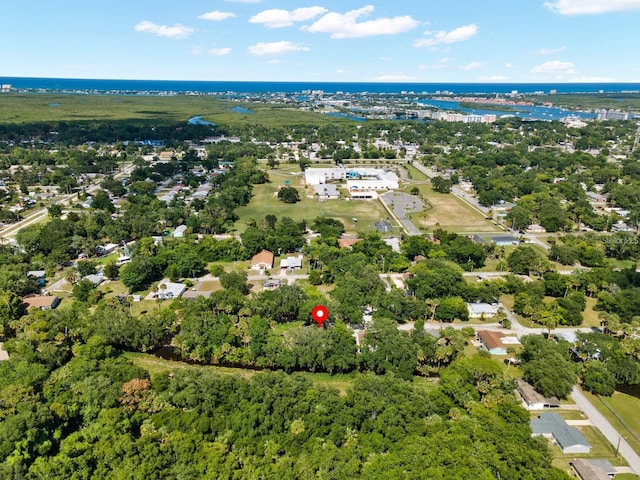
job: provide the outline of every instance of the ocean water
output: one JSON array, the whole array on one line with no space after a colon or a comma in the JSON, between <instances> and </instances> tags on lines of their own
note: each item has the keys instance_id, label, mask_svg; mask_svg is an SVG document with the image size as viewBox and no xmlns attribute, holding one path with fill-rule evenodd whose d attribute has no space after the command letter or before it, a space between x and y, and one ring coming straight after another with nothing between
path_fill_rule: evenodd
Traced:
<instances>
[{"instance_id":1,"label":"ocean water","mask_svg":"<svg viewBox=\"0 0 640 480\"><path fill-rule=\"evenodd\" d=\"M256 82L228 81L188 81L89 79L8 77L0 77L0 84L10 84L15 89L27 89L37 91L55 91L136 93L137 92L160 93L230 93L298 93L308 90L321 90L327 93L345 92L349 93L399 94L404 92L417 94L422 93L450 92L454 94L483 94L510 93L514 91L521 93L549 92L554 89L559 93L597 93L601 91L607 93L640 92L640 83L356 83L328 82Z\"/></svg>"}]
</instances>

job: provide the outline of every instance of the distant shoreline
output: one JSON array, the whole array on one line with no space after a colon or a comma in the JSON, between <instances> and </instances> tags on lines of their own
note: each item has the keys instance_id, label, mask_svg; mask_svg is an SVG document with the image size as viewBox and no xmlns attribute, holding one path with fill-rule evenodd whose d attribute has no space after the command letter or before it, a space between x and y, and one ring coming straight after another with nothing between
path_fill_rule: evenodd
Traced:
<instances>
[{"instance_id":1,"label":"distant shoreline","mask_svg":"<svg viewBox=\"0 0 640 480\"><path fill-rule=\"evenodd\" d=\"M449 83L445 82L431 83L384 83L362 82L329 82L217 81L139 80L93 79L14 77L0 77L0 86L10 85L12 90L20 92L100 94L144 94L167 95L190 94L247 94L254 93L263 94L274 93L329 94L333 93L381 95L456 95L489 94L508 95L591 94L640 94L640 83Z\"/></svg>"}]
</instances>

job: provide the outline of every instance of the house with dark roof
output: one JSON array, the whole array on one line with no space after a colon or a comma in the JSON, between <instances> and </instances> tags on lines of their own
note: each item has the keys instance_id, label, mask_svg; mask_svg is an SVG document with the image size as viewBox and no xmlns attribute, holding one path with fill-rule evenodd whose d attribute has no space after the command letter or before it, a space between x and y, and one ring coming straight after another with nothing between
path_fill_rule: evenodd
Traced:
<instances>
[{"instance_id":1,"label":"house with dark roof","mask_svg":"<svg viewBox=\"0 0 640 480\"><path fill-rule=\"evenodd\" d=\"M576 477L581 480L609 480L613 477L608 474L605 470L593 461L585 459L575 459L570 463ZM614 476L615 474L615 468L614 470Z\"/></svg>"},{"instance_id":2,"label":"house with dark roof","mask_svg":"<svg viewBox=\"0 0 640 480\"><path fill-rule=\"evenodd\" d=\"M555 444L559 446L563 453L573 453L577 454L586 453L590 453L591 445L577 428L569 426L559 413L544 413L536 418L531 419L530 423L532 431L532 436L540 436L553 439Z\"/></svg>"},{"instance_id":3,"label":"house with dark roof","mask_svg":"<svg viewBox=\"0 0 640 480\"><path fill-rule=\"evenodd\" d=\"M521 379L519 379L516 391L518 395L522 400L524 408L528 410L541 410L549 408L559 408L561 402L555 397L546 398L533 388L533 386Z\"/></svg>"},{"instance_id":4,"label":"house with dark roof","mask_svg":"<svg viewBox=\"0 0 640 480\"><path fill-rule=\"evenodd\" d=\"M268 279L264 281L263 285L263 289L266 290L276 290L276 289L281 287L283 283L282 280L278 279Z\"/></svg>"},{"instance_id":5,"label":"house with dark roof","mask_svg":"<svg viewBox=\"0 0 640 480\"><path fill-rule=\"evenodd\" d=\"M500 235L496 236L493 236L490 240L498 246L505 246L518 245L519 243L519 239L513 236L509 235Z\"/></svg>"}]
</instances>

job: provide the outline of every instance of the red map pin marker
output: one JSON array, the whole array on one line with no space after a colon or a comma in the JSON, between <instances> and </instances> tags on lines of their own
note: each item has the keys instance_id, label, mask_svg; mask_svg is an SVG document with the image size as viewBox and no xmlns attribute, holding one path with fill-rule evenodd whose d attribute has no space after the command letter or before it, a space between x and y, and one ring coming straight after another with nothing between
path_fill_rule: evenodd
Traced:
<instances>
[{"instance_id":1,"label":"red map pin marker","mask_svg":"<svg viewBox=\"0 0 640 480\"><path fill-rule=\"evenodd\" d=\"M322 327L323 322L327 319L329 314L328 310L325 306L321 305L316 305L312 310L311 315L313 319L318 325L318 327Z\"/></svg>"}]
</instances>

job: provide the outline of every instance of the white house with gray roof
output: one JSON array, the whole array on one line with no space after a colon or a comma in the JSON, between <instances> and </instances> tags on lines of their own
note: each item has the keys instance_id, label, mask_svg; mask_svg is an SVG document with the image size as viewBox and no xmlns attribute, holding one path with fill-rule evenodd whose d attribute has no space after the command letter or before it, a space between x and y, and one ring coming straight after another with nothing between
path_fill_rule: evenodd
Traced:
<instances>
[{"instance_id":1,"label":"white house with gray roof","mask_svg":"<svg viewBox=\"0 0 640 480\"><path fill-rule=\"evenodd\" d=\"M582 453L590 453L591 445L583 435L577 428L569 426L560 414L556 413L544 413L536 418L531 419L530 423L532 431L532 436L542 436L546 438L552 438L556 444L560 447L563 453L581 454Z\"/></svg>"}]
</instances>

